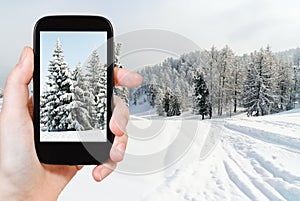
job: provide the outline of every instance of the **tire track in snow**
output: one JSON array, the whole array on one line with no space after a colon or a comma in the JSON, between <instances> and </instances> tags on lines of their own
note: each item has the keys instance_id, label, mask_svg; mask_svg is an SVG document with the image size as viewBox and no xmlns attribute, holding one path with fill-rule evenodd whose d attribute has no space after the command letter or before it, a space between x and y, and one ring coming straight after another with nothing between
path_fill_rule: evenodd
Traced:
<instances>
[{"instance_id":1,"label":"tire track in snow","mask_svg":"<svg viewBox=\"0 0 300 201\"><path fill-rule=\"evenodd\" d=\"M224 149L230 159L231 160L236 164L243 173L243 174L247 176L253 185L266 197L270 200L275 201L279 201L286 200L281 195L281 194L276 191L273 187L264 181L262 176L255 172L254 168L252 164L253 161L248 160L236 150L236 148L233 143L227 146L224 146ZM244 170L246 165L247 166L246 170L252 170L251 173L248 172ZM230 138L229 140L228 138L228 142L231 142ZM245 141L242 142L245 143ZM240 164L242 163L243 165Z\"/></svg>"},{"instance_id":2,"label":"tire track in snow","mask_svg":"<svg viewBox=\"0 0 300 201\"><path fill-rule=\"evenodd\" d=\"M264 177L269 176L264 180L271 186L287 200L290 201L294 201L299 200L300 196L300 189L297 187L291 184L290 184L283 180L279 178L272 178L272 174L262 167L260 166L256 166L258 165L254 163L253 166L254 166L257 173Z\"/></svg>"},{"instance_id":3,"label":"tire track in snow","mask_svg":"<svg viewBox=\"0 0 300 201\"><path fill-rule=\"evenodd\" d=\"M300 139L291 137L269 132L254 128L250 127L243 126L231 124L227 122L224 126L227 130L228 129L232 131L235 131L241 135L248 136L264 142L270 143L276 145L285 147L289 149L295 150L300 152Z\"/></svg>"},{"instance_id":4,"label":"tire track in snow","mask_svg":"<svg viewBox=\"0 0 300 201\"><path fill-rule=\"evenodd\" d=\"M288 128L296 129L300 130L300 124L298 124L286 121L279 121L275 120L277 121L265 120L253 120L253 118L249 119L243 119L243 121L248 122L254 123L252 122L254 122L263 126L265 126L267 124L271 126L275 126L274 125L281 127L282 128L290 127ZM295 119L295 117L285 117L288 119Z\"/></svg>"},{"instance_id":5,"label":"tire track in snow","mask_svg":"<svg viewBox=\"0 0 300 201\"><path fill-rule=\"evenodd\" d=\"M248 145L250 145L251 138L265 142L273 144L280 149L282 145L288 148L289 152L292 145L293 148L298 148L297 142L290 141L291 146L290 147L287 145L287 141L280 142L276 136L274 141L274 136L269 137L265 135L275 135L280 136L279 139L290 139L290 137L282 136L276 134L263 131L256 129L251 128L243 126L239 126L230 124L227 124L226 127L229 130L234 131L233 134L238 134L233 137L232 145L238 154L245 158L251 159L251 163L255 171L260 177L264 178L265 183L266 183L278 192L282 196L284 200L290 200L292 201L300 199L300 189L299 185L300 181L300 177L294 175L287 171L281 170L274 165L269 161L265 159L251 148L247 150L240 148L245 146L246 140L242 140L236 145L236 137L247 138ZM228 135L226 140L230 141L230 137ZM262 135L257 137L260 133ZM242 141L245 144L241 144Z\"/></svg>"},{"instance_id":6,"label":"tire track in snow","mask_svg":"<svg viewBox=\"0 0 300 201\"><path fill-rule=\"evenodd\" d=\"M223 164L224 162L224 167L226 171L228 177L237 188L245 195L249 198L249 200L257 201L260 200L259 197L257 197L257 190L253 189L253 187L246 184L249 183L248 178L240 173L236 173L239 171L236 168L232 167L232 164L229 164L229 161L225 161L224 159ZM254 192L255 190L256 192Z\"/></svg>"},{"instance_id":7,"label":"tire track in snow","mask_svg":"<svg viewBox=\"0 0 300 201\"><path fill-rule=\"evenodd\" d=\"M249 150L246 152L237 147L239 145L237 144L233 144L233 146L237 152L244 152L244 157L246 157L254 159L265 169L269 172L275 177L281 178L286 182L298 185L300 184L300 177L292 174L290 172L283 170L280 169L274 165L273 164L272 162L266 160L259 154L258 154L254 151L249 151ZM245 136L245 133L240 132L236 129L230 129L241 136L248 137L253 137L248 135ZM269 133L262 131L260 132L262 133L266 133L263 135L276 135L278 134ZM282 148L282 143L276 143L279 144L279 148ZM253 131L252 135L258 135L254 133L256 131ZM289 149L284 149L287 151L292 151ZM227 128L230 127L227 123ZM269 142L267 142L273 144L275 143ZM293 142L290 142L290 144L293 144ZM249 142L249 139L246 140ZM263 140L262 140L262 141L266 142ZM232 125L235 126L237 125ZM250 130L252 129L251 127Z\"/></svg>"}]
</instances>

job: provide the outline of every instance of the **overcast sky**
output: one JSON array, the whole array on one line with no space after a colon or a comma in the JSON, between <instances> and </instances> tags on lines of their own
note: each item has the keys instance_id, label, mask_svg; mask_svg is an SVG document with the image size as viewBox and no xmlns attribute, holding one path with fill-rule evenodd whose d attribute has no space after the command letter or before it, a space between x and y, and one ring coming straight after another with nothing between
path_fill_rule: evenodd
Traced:
<instances>
[{"instance_id":1,"label":"overcast sky","mask_svg":"<svg viewBox=\"0 0 300 201\"><path fill-rule=\"evenodd\" d=\"M23 1L12 0L2 2L0 8L0 27L1 32L0 43L0 89L4 84L5 78L17 61L20 53L24 45L32 46L32 31L36 20L43 16L53 14L95 14L105 16L111 20L114 26L114 30L117 35L136 30L148 28L162 29L175 32L184 36L192 40L202 48L209 48L214 45L221 49L226 43L238 54L249 52L258 49L262 46L271 45L273 51L279 51L299 46L300 40L300 1L296 0L185 0L154 0L120 1L112 0L108 1L96 0L57 0L45 1L33 0Z\"/></svg>"}]
</instances>

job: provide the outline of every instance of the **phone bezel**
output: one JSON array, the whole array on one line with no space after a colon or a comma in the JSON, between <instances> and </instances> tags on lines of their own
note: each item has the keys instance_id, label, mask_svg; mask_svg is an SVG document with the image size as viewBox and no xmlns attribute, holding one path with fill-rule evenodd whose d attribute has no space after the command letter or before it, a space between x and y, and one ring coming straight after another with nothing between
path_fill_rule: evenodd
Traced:
<instances>
[{"instance_id":1,"label":"phone bezel","mask_svg":"<svg viewBox=\"0 0 300 201\"><path fill-rule=\"evenodd\" d=\"M111 23L106 18L98 16L80 16L71 15L67 16L47 16L40 19L36 24L34 30L34 42L33 46L34 52L33 96L34 104L34 115L33 119L34 125L34 135L36 152L40 162L48 164L75 165L79 165L102 164L108 160L110 151L114 138L114 136L109 127L109 122L111 118L113 107L113 87L114 83L113 78L113 29ZM40 139L40 31L103 31L107 32L107 62L108 66L107 71L107 142L41 142Z\"/></svg>"}]
</instances>

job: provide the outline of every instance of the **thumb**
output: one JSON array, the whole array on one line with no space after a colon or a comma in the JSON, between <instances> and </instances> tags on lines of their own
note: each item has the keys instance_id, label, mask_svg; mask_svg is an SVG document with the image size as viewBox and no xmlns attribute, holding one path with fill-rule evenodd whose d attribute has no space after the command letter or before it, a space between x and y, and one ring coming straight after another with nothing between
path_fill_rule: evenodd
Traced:
<instances>
[{"instance_id":1,"label":"thumb","mask_svg":"<svg viewBox=\"0 0 300 201\"><path fill-rule=\"evenodd\" d=\"M28 85L32 79L33 73L33 50L29 47L25 47L21 55L18 63L10 74L7 79L6 84L4 91L3 102L3 106L2 111L5 116L14 118L15 121L18 117L22 118L28 114L28 100L29 94Z\"/></svg>"}]
</instances>

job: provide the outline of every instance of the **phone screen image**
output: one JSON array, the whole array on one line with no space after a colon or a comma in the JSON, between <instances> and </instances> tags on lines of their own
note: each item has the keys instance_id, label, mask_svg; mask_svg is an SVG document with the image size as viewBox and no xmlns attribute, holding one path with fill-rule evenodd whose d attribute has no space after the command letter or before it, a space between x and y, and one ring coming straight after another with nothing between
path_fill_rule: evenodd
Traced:
<instances>
[{"instance_id":1,"label":"phone screen image","mask_svg":"<svg viewBox=\"0 0 300 201\"><path fill-rule=\"evenodd\" d=\"M107 32L103 31L41 31L40 34L40 133L40 142L107 142L107 123L107 49L106 45L107 39Z\"/></svg>"}]
</instances>

